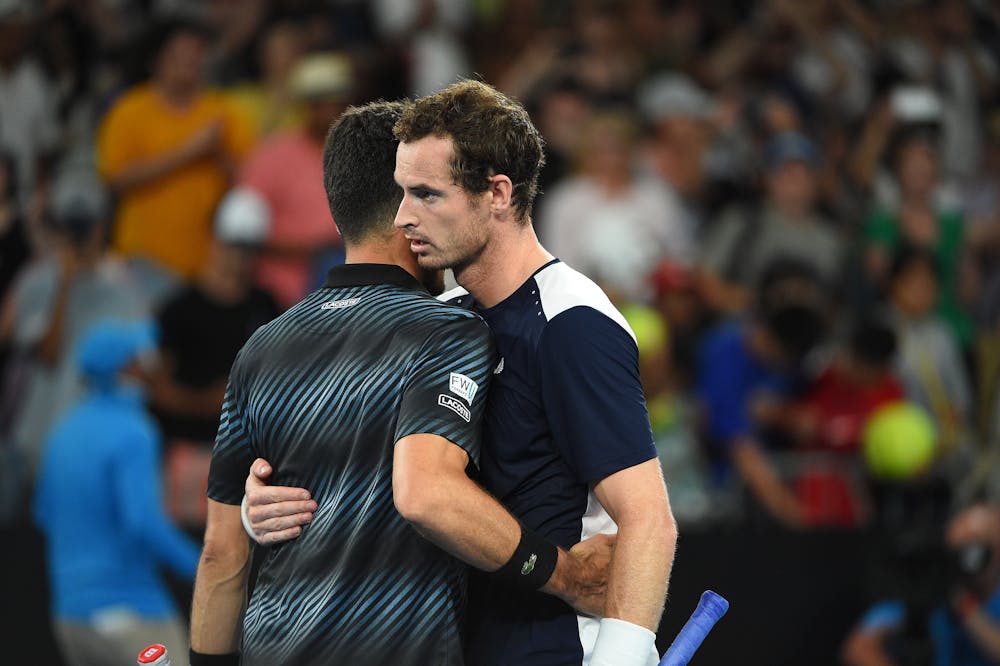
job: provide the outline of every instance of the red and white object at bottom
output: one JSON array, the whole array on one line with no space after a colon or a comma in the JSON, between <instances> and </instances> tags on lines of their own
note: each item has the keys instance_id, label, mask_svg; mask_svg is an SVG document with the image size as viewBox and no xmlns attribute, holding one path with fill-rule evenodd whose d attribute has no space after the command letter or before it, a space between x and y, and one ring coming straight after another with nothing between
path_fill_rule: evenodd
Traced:
<instances>
[{"instance_id":1,"label":"red and white object at bottom","mask_svg":"<svg viewBox=\"0 0 1000 666\"><path fill-rule=\"evenodd\" d=\"M138 654L136 663L145 666L170 666L171 663L168 652L165 646L161 644L154 644L145 648Z\"/></svg>"}]
</instances>

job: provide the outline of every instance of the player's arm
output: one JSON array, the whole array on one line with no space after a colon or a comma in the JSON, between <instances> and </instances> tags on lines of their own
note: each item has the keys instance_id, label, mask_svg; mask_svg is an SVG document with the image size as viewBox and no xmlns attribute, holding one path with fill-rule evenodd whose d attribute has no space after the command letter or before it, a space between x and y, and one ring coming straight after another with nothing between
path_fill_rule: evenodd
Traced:
<instances>
[{"instance_id":1,"label":"player's arm","mask_svg":"<svg viewBox=\"0 0 1000 666\"><path fill-rule=\"evenodd\" d=\"M608 600L590 662L592 666L644 665L658 661L655 651L655 634L662 612L677 539L677 533L653 440L639 375L637 346L628 328L621 322L593 308L577 306L552 318L541 338L538 357L545 411L564 462L573 470L579 480L590 485L596 498L617 525L618 533L608 581Z\"/></svg>"},{"instance_id":2,"label":"player's arm","mask_svg":"<svg viewBox=\"0 0 1000 666\"><path fill-rule=\"evenodd\" d=\"M250 544L241 520L242 475L250 460L251 442L242 416L244 409L240 391L246 382L242 379L242 350L234 364L222 411L208 479L207 523L203 547L196 575L191 617L191 666L209 663L219 666L237 666L239 648L251 551Z\"/></svg>"},{"instance_id":3,"label":"player's arm","mask_svg":"<svg viewBox=\"0 0 1000 666\"><path fill-rule=\"evenodd\" d=\"M568 552L549 544L535 543L524 546L525 532L518 522L498 501L467 476L468 453L441 436L430 434L413 434L402 438L395 445L393 469L393 491L396 508L423 536L462 561L482 570L503 575L511 568L512 584L536 580L532 586L559 597L582 612L598 615L603 608L606 569L614 539L604 536L579 544ZM527 555L526 566L520 553L525 547ZM527 539L540 539L535 534Z\"/></svg>"},{"instance_id":4,"label":"player's arm","mask_svg":"<svg viewBox=\"0 0 1000 666\"><path fill-rule=\"evenodd\" d=\"M609 577L605 617L620 619L656 631L661 618L677 540L677 528L671 511L659 460L653 459L608 476L593 486L595 495L618 526L618 537Z\"/></svg>"},{"instance_id":5,"label":"player's arm","mask_svg":"<svg viewBox=\"0 0 1000 666\"><path fill-rule=\"evenodd\" d=\"M671 511L659 460L652 459L609 475L594 485L594 495L618 526L617 541L608 579L607 598L599 634L590 663L594 666L631 663L644 664L648 662L663 611L677 540L677 527Z\"/></svg>"},{"instance_id":6,"label":"player's arm","mask_svg":"<svg viewBox=\"0 0 1000 666\"><path fill-rule=\"evenodd\" d=\"M232 664L236 664L235 654L239 648L250 559L249 541L241 522L239 506L225 504L209 499L204 547L199 561L194 590L191 617L191 648L194 653L206 655L232 655Z\"/></svg>"}]
</instances>

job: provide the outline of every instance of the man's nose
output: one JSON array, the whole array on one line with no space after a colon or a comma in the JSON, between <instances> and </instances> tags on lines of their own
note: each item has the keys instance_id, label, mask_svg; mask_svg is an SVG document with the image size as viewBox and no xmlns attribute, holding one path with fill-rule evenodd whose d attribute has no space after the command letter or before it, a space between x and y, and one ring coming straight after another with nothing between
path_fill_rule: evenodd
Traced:
<instances>
[{"instance_id":1,"label":"man's nose","mask_svg":"<svg viewBox=\"0 0 1000 666\"><path fill-rule=\"evenodd\" d=\"M408 203L409 196L408 198L405 194L398 208L394 221L394 228L401 229L408 227L416 226L416 218L410 212L410 207Z\"/></svg>"}]
</instances>

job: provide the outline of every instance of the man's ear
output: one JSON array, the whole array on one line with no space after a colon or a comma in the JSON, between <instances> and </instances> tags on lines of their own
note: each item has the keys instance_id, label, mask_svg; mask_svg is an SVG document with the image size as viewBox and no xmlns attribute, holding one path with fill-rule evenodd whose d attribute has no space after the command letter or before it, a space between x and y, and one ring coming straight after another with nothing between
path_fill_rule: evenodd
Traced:
<instances>
[{"instance_id":1,"label":"man's ear","mask_svg":"<svg viewBox=\"0 0 1000 666\"><path fill-rule=\"evenodd\" d=\"M491 196L491 213L502 216L512 209L513 205L513 184L508 176L501 174L497 174L490 177L490 183L487 190Z\"/></svg>"}]
</instances>

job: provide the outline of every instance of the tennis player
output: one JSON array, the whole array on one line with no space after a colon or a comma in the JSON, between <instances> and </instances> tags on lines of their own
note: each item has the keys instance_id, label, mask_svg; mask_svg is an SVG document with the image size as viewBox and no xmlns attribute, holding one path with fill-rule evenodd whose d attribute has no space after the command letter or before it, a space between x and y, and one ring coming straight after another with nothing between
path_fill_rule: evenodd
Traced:
<instances>
[{"instance_id":1,"label":"tennis player","mask_svg":"<svg viewBox=\"0 0 1000 666\"><path fill-rule=\"evenodd\" d=\"M563 551L519 523L465 473L480 463L480 423L496 360L490 332L478 314L434 299L417 278L438 274L419 267L406 239L392 228L401 193L390 177L396 152L392 129L405 107L401 104L378 103L348 111L331 130L325 154L325 178L331 209L346 244L348 264L331 269L325 286L255 333L240 353L232 371L211 466L207 532L196 581L192 618L192 664L342 664L447 665L464 663L458 630L465 606L467 562L513 584L542 589L584 609L599 610L603 604L603 579L612 539L603 538ZM295 544L268 551L241 624L250 550L239 515L246 468L255 456L265 456L274 463L278 482L312 488L319 516Z\"/></svg>"},{"instance_id":2,"label":"tennis player","mask_svg":"<svg viewBox=\"0 0 1000 666\"><path fill-rule=\"evenodd\" d=\"M423 269L452 268L460 287L441 298L482 315L493 331L500 357L492 378L481 463L483 484L529 528L563 548L597 533L618 533L601 621L578 613L558 599L503 583L498 577L476 577L465 643L466 663L478 666L580 664L625 666L658 663L654 642L664 603L676 540L676 529L653 442L638 373L638 352L632 331L598 286L551 255L538 243L530 218L542 157L542 140L522 106L485 84L466 80L420 100L405 110L395 129L399 141L394 177L405 193L395 220ZM302 490L263 488L252 472L247 484L250 524L265 543L293 535L303 520L323 521L323 509L303 512Z\"/></svg>"}]
</instances>

